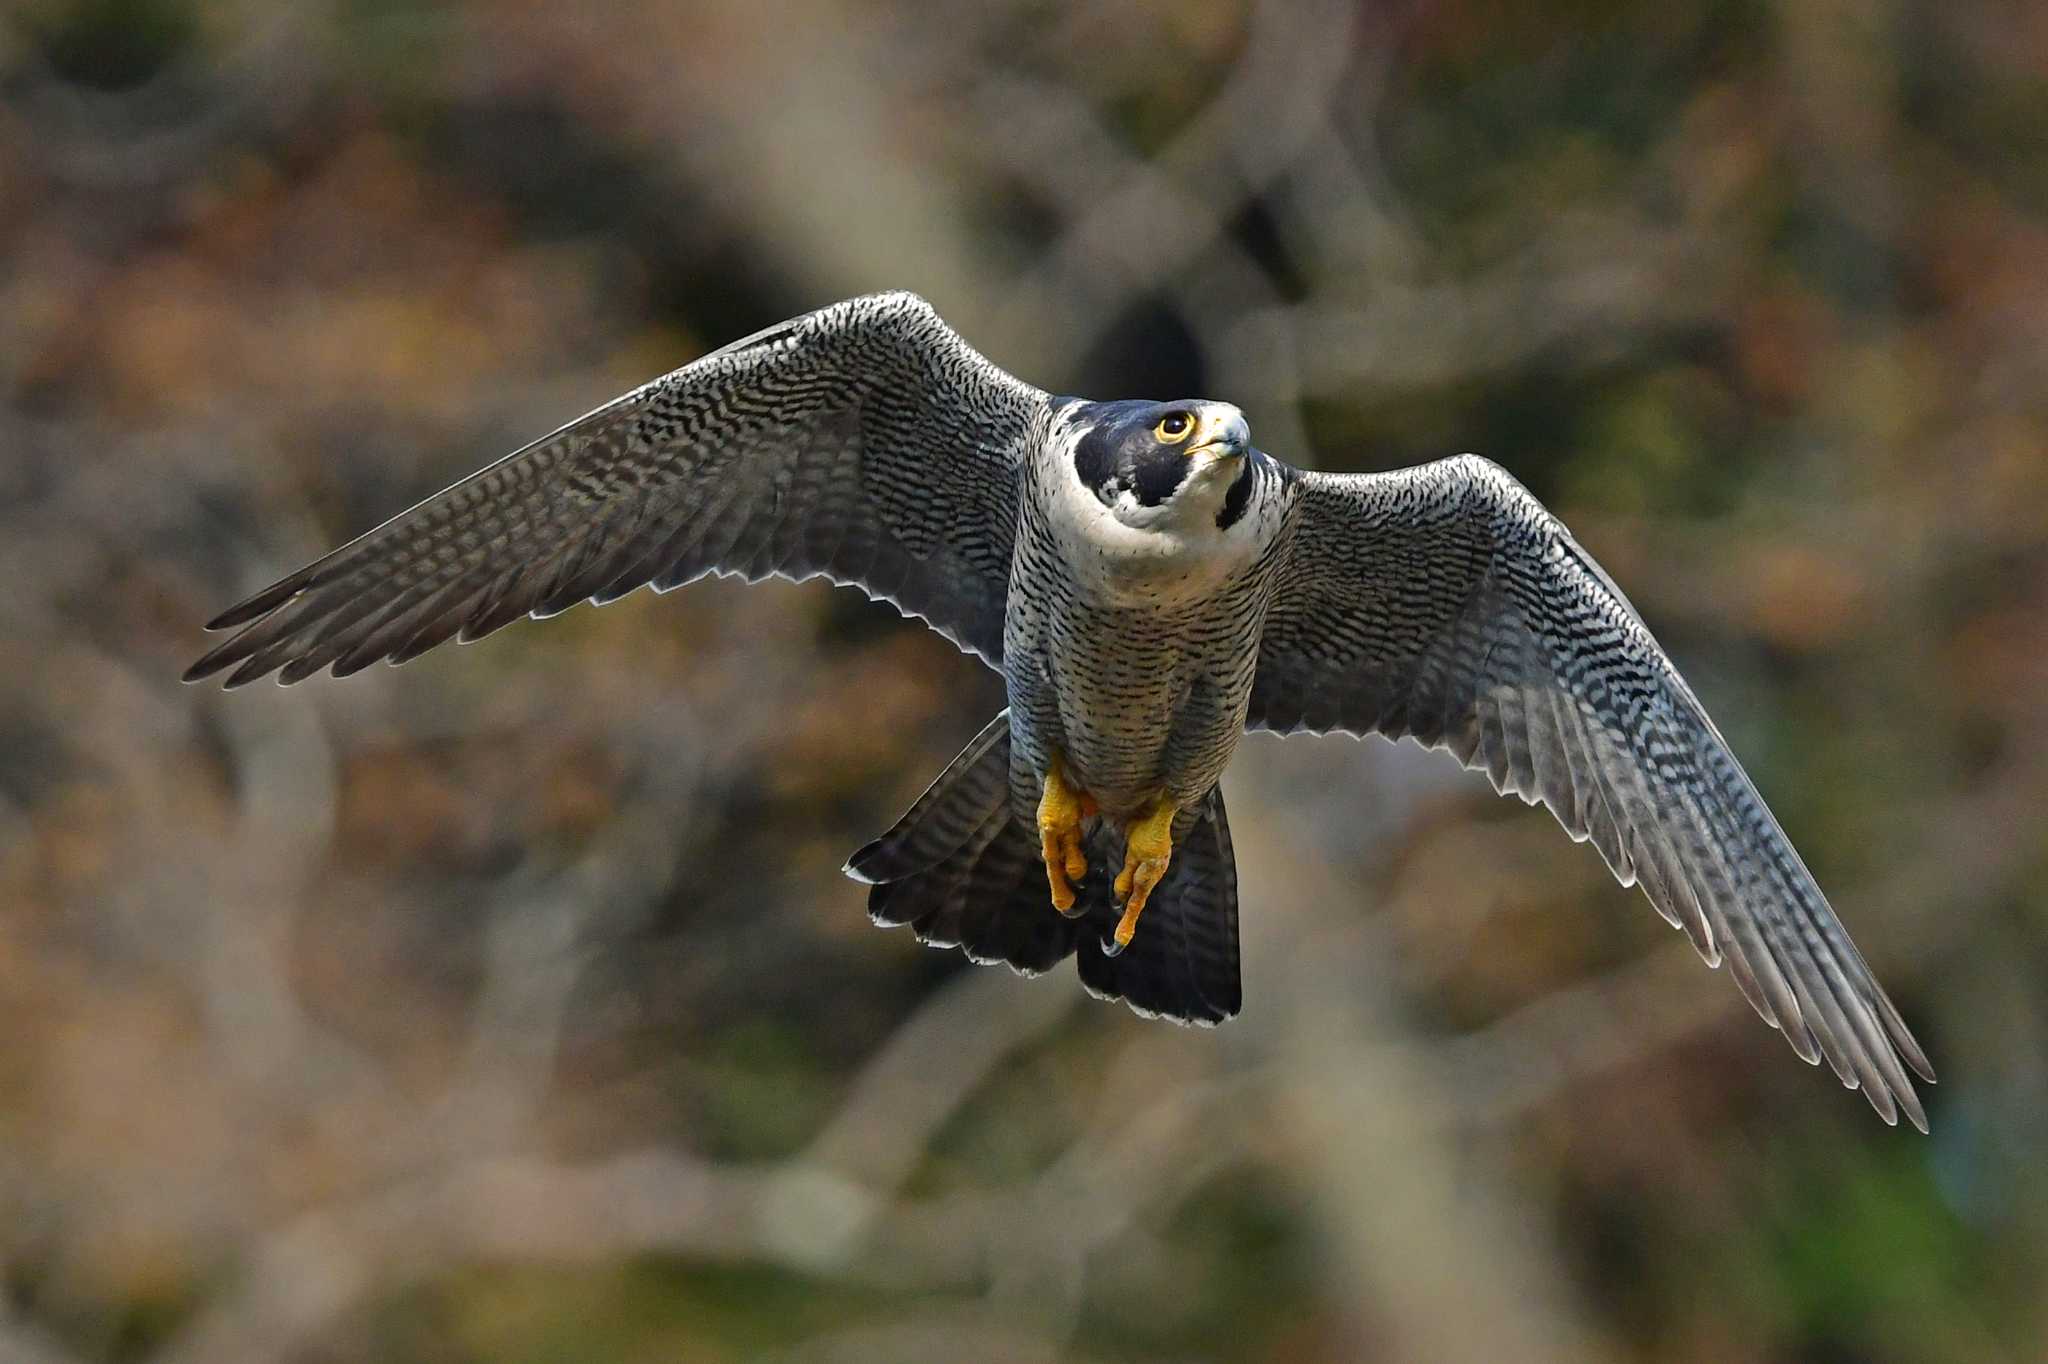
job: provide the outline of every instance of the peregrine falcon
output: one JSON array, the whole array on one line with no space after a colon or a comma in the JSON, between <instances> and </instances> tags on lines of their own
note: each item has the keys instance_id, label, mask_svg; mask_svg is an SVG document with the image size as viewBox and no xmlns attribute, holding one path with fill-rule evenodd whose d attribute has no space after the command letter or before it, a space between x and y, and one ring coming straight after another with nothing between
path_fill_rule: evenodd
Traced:
<instances>
[{"instance_id":1,"label":"peregrine falcon","mask_svg":"<svg viewBox=\"0 0 2048 1364\"><path fill-rule=\"evenodd\" d=\"M1213 1025L1240 1011L1236 881L1220 778L1244 731L1376 734L1444 748L1594 845L1622 884L1634 882L1810 1064L1822 1057L1889 1122L1927 1123L1906 1068L1932 1082L1931 1065L1714 724L1622 593L1559 521L1499 466L1470 454L1396 472L1336 476L1294 468L1254 448L1239 409L1214 401L1091 401L1042 393L987 362L914 295L893 293L847 300L732 343L543 437L231 607L208 626L236 632L190 667L187 681L227 672L230 688L275 672L283 683L410 659L454 636L471 642L515 620L716 575L828 579L897 605L1003 673L1009 701L890 831L853 854L845 871L867 884L873 921L1035 975L1074 953L1086 988L1149 1016Z\"/></svg>"}]
</instances>

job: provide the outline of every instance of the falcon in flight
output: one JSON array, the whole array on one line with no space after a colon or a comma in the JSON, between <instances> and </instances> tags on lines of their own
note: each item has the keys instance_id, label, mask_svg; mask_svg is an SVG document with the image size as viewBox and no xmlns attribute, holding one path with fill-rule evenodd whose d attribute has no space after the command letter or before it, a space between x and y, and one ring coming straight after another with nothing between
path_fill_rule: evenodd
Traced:
<instances>
[{"instance_id":1,"label":"falcon in flight","mask_svg":"<svg viewBox=\"0 0 2048 1364\"><path fill-rule=\"evenodd\" d=\"M1219 780L1244 731L1379 733L1445 749L1595 845L1619 881L1636 884L1810 1064L1822 1057L1885 1118L1927 1125L1907 1069L1932 1083L1931 1065L1714 724L1621 592L1560 522L1500 467L1470 454L1388 474L1331 475L1296 469L1254 448L1239 409L1217 401L1094 401L1044 394L986 361L912 294L854 298L752 335L619 398L475 474L223 612L208 628L236 631L189 668L187 681L226 672L230 688L275 672L283 683L410 659L452 637L473 641L515 620L716 575L832 579L914 615L1003 673L1009 701L892 829L854 854L845 870L870 886L871 918L1029 975L1076 954L1083 984L1146 1015L1214 1025L1241 1008L1234 858Z\"/></svg>"}]
</instances>

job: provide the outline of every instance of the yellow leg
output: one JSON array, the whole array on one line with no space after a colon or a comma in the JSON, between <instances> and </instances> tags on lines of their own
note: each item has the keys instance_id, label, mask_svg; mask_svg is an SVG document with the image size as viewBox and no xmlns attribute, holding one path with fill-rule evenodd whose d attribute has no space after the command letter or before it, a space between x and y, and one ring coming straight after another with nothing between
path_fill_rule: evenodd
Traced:
<instances>
[{"instance_id":1,"label":"yellow leg","mask_svg":"<svg viewBox=\"0 0 2048 1364\"><path fill-rule=\"evenodd\" d=\"M1083 821L1097 813L1093 798L1067 782L1060 759L1054 758L1049 771L1045 774L1037 817L1052 903L1063 915L1072 913L1076 900L1072 883L1084 877L1088 869L1082 834Z\"/></svg>"},{"instance_id":2,"label":"yellow leg","mask_svg":"<svg viewBox=\"0 0 2048 1364\"><path fill-rule=\"evenodd\" d=\"M1123 914L1114 931L1115 948L1119 952L1132 942L1139 917L1150 895L1166 874L1172 851L1171 835L1176 809L1163 799L1153 811L1128 827L1125 865L1115 882L1115 892L1125 900Z\"/></svg>"}]
</instances>

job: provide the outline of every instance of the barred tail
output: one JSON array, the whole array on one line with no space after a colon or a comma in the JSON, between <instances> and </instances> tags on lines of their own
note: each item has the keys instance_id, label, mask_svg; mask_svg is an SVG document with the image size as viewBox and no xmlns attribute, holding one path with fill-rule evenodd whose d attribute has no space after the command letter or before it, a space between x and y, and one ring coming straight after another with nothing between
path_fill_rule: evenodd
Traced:
<instances>
[{"instance_id":1,"label":"barred tail","mask_svg":"<svg viewBox=\"0 0 2048 1364\"><path fill-rule=\"evenodd\" d=\"M1148 901L1130 946L1114 957L1101 950L1119 916L1105 891L1110 875L1094 874L1082 894L1089 904L1088 931L1079 945L1079 971L1084 986L1101 999L1123 999L1137 1013L1210 1026L1236 1015L1242 1006L1234 855L1220 786L1208 793L1198 818L1176 846L1166 876ZM1123 841L1106 828L1090 844L1091 868L1115 870L1123 861Z\"/></svg>"},{"instance_id":2,"label":"barred tail","mask_svg":"<svg viewBox=\"0 0 2048 1364\"><path fill-rule=\"evenodd\" d=\"M1105 822L1092 827L1088 841L1091 873L1080 886L1076 917L1064 917L1052 907L1035 821L1011 799L1009 712L1000 712L890 830L852 855L846 873L871 885L869 915L880 926L910 925L922 943L960 948L977 963L1004 962L1027 976L1045 972L1076 951L1084 985L1100 998L1123 999L1143 1015L1211 1025L1234 1015L1240 1007L1234 865L1220 790L1211 792L1201 814L1177 848L1165 881L1154 891L1130 948L1113 957L1102 950L1118 917L1108 885L1123 856L1122 838Z\"/></svg>"},{"instance_id":3,"label":"barred tail","mask_svg":"<svg viewBox=\"0 0 2048 1364\"><path fill-rule=\"evenodd\" d=\"M1064 918L1052 908L1035 823L1011 801L1009 712L1006 708L993 719L890 830L852 855L845 869L850 876L872 884L868 908L874 923L888 927L910 924L921 941L937 947L959 946L976 963L1006 962L1024 974L1042 974L1073 951L1082 923Z\"/></svg>"}]
</instances>

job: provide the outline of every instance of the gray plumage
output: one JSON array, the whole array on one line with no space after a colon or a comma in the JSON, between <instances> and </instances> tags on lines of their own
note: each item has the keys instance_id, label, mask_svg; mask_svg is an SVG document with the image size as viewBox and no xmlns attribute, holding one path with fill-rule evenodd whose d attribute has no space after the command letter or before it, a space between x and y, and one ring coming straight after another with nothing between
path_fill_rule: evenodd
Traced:
<instances>
[{"instance_id":1,"label":"gray plumage","mask_svg":"<svg viewBox=\"0 0 2048 1364\"><path fill-rule=\"evenodd\" d=\"M192 666L187 680L228 672L228 685L406 660L455 635L470 641L518 618L715 574L830 578L892 602L1004 672L1011 702L894 829L853 856L877 923L910 923L923 940L1037 973L1078 952L1084 984L1146 1013L1213 1024L1239 1010L1235 877L1218 780L1245 728L1415 737L1487 772L1498 789L1544 804L1717 964L1724 959L1749 1002L1810 1062L1822 1056L1888 1120L1926 1121L1906 1068L1931 1081L1932 1068L1726 744L1624 597L1557 520L1500 468L1471 455L1384 475L1305 474L1253 449L1237 410L1217 403L1094 403L1045 395L989 364L912 295L852 299L735 343L567 425L233 607L209 626L239 631ZM1055 763L1100 806L1085 826L1088 870L1069 918L1051 910L1032 806ZM1128 824L1159 801L1172 806L1173 857L1127 952L1104 937L1118 914L1106 871L1120 864Z\"/></svg>"},{"instance_id":2,"label":"gray plumage","mask_svg":"<svg viewBox=\"0 0 2048 1364\"><path fill-rule=\"evenodd\" d=\"M648 583L663 591L709 573L833 579L916 614L963 648L999 665L1021 446L1047 417L1045 396L1009 377L967 347L922 301L902 294L858 299L759 332L626 395L490 466L221 614L208 628L248 627L194 664L188 680L231 668L229 687L275 672L291 683L329 667L342 677L381 659L404 662L456 634L471 641L525 615L551 616L585 599L605 603Z\"/></svg>"}]
</instances>

